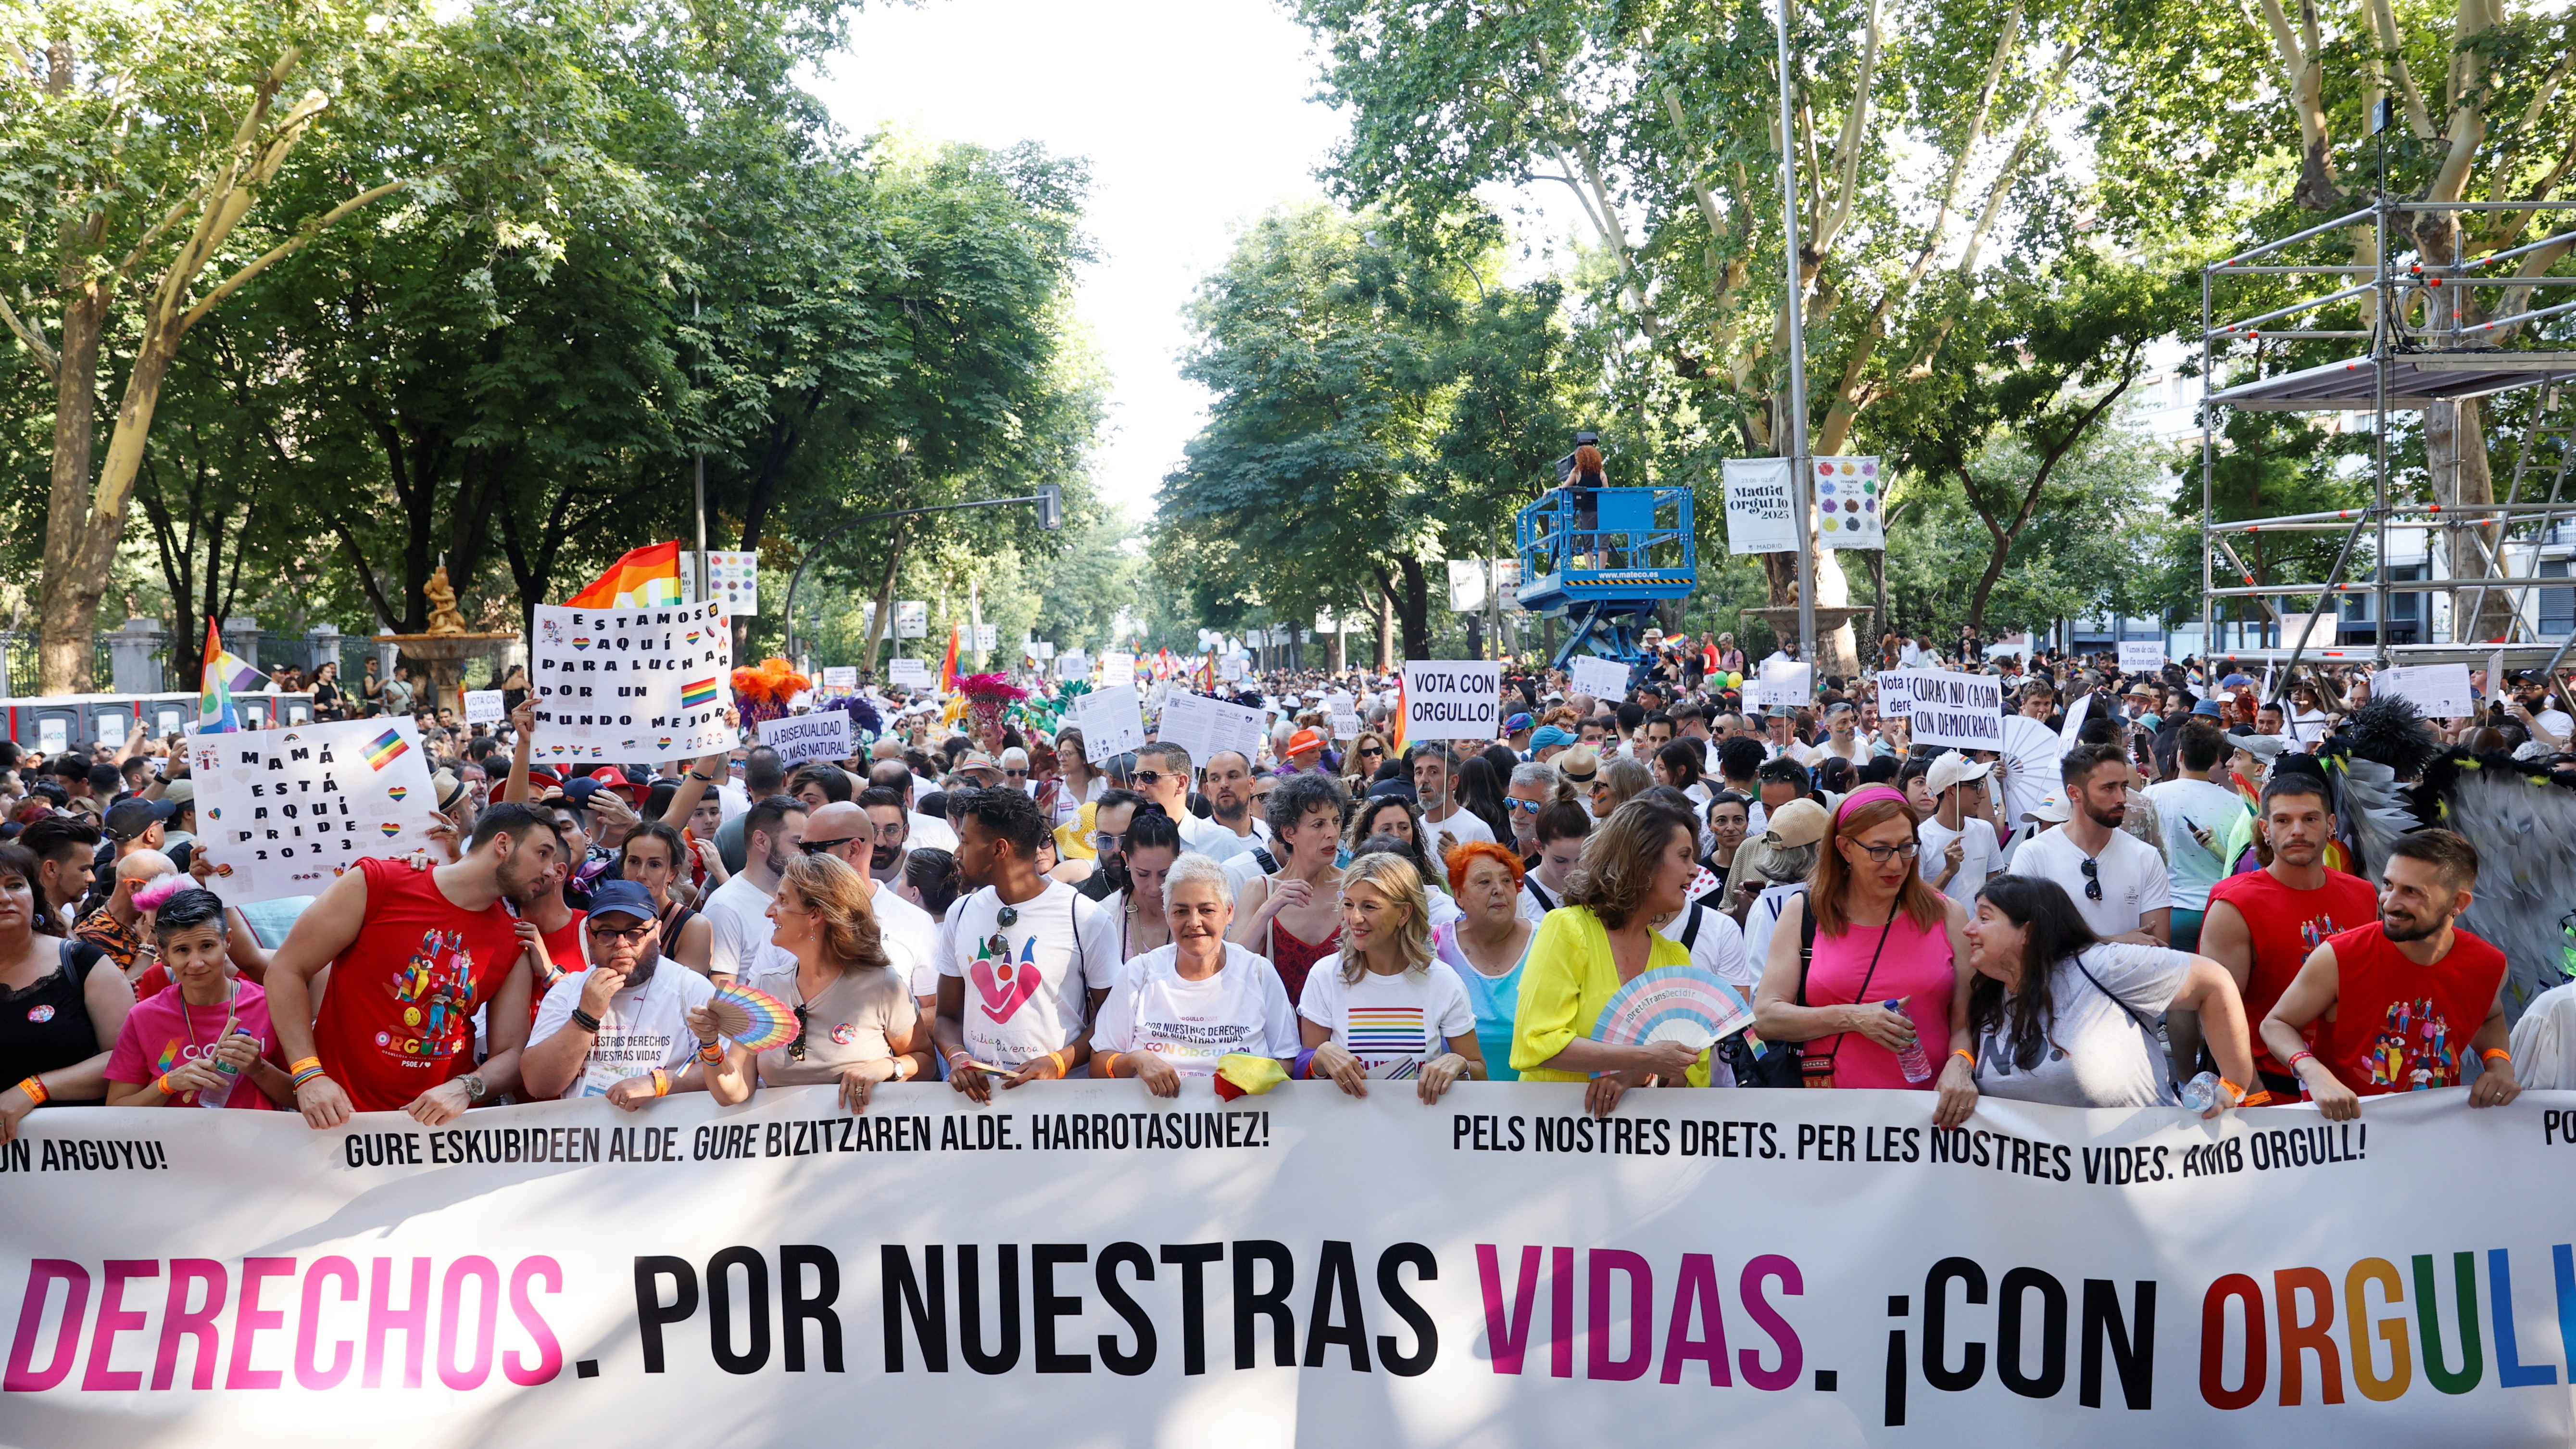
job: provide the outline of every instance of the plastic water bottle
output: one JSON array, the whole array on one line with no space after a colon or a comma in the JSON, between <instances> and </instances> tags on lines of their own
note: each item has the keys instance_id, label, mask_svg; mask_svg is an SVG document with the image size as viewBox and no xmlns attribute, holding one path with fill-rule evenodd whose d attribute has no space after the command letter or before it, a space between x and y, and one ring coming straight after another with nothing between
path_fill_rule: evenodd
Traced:
<instances>
[{"instance_id":1,"label":"plastic water bottle","mask_svg":"<svg viewBox=\"0 0 2576 1449\"><path fill-rule=\"evenodd\" d=\"M2186 1083L2180 1090L2181 1103L2190 1111L2196 1114L2204 1113L2220 1101L2222 1093L2221 1080L2216 1072L2204 1070Z\"/></svg>"},{"instance_id":2,"label":"plastic water bottle","mask_svg":"<svg viewBox=\"0 0 2576 1449\"><path fill-rule=\"evenodd\" d=\"M204 1108L220 1108L225 1106L231 1093L237 1085L240 1068L227 1059L218 1055L211 1058L211 1065L222 1079L219 1086L199 1090L197 1105Z\"/></svg>"},{"instance_id":3,"label":"plastic water bottle","mask_svg":"<svg viewBox=\"0 0 2576 1449\"><path fill-rule=\"evenodd\" d=\"M1900 1070L1907 1081L1917 1083L1929 1080L1935 1073L1918 1033L1914 1041L1896 1054ZM1881 1004L1890 1011L1903 1011L1903 1001L1892 999Z\"/></svg>"}]
</instances>

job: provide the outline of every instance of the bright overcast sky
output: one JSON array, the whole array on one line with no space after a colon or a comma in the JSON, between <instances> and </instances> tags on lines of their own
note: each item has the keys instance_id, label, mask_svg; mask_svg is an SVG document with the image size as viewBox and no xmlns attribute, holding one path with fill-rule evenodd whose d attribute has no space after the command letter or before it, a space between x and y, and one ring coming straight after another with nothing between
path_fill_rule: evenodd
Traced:
<instances>
[{"instance_id":1,"label":"bright overcast sky","mask_svg":"<svg viewBox=\"0 0 2576 1449\"><path fill-rule=\"evenodd\" d=\"M1028 139L1089 161L1094 180L1087 226L1103 259L1083 275L1080 305L1112 372L1113 406L1095 474L1106 495L1140 522L1150 515L1154 491L1202 420L1206 394L1177 376L1177 357L1188 339L1181 313L1197 280L1224 261L1233 225L1283 201L1321 194L1313 175L1342 129L1333 110L1307 100L1314 74L1307 34L1270 0L1122 0L1113 4L1074 4L1061 0L925 0L916 8L872 8L854 23L849 50L816 87L841 125L855 136L888 123L922 137L1004 146Z\"/></svg>"}]
</instances>

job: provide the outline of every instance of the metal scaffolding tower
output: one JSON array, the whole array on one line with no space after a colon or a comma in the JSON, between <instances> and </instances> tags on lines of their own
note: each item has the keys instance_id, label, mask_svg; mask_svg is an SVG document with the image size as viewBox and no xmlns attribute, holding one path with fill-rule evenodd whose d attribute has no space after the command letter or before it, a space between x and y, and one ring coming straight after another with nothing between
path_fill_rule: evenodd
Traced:
<instances>
[{"instance_id":1,"label":"metal scaffolding tower","mask_svg":"<svg viewBox=\"0 0 2576 1449\"><path fill-rule=\"evenodd\" d=\"M2576 277L2523 276L2504 264L2576 238L2576 229L2445 266L2424 264L2407 223L2419 214L2525 211L2556 215L2576 209L2576 202L2440 203L2398 200L2383 190L2370 205L2204 267L2202 315L2203 655L2212 659L2294 666L2303 659L2394 665L2487 660L2502 652L2509 667L2560 666L2576 633L2555 642L2543 637L2535 607L2542 555L2559 523L2576 527L2576 498L2567 491L2576 451L2561 396L2576 410L2576 349L2533 342L2510 348L2495 345L2504 330L2576 311L2576 300L2547 305L2511 300L2576 286ZM2372 413L2372 503L2363 508L2221 522L2212 507L2222 410ZM2467 508L2398 500L2391 489L2390 420L2394 412L2532 388L2542 388L2503 502ZM2258 533L2341 533L2341 544L2326 580L2290 582L2264 578L2239 553L2233 540ZM2366 342L2367 355L2218 388L2220 368L2260 343L2316 340ZM2307 599L2309 620L2323 618L2324 644L2306 627L2279 646L2224 648L2219 631L2219 600L2256 599L2271 625L2284 624L2282 602ZM2485 565L2479 577L2392 579L2390 536L2412 531L2426 537L2428 562L2446 551L2433 545L2467 533ZM2223 283L2245 277L2308 279L2287 285L2329 289L2239 320L2216 321ZM2304 264L2274 259L2304 242L2367 225L2375 229L2374 261L2367 265ZM2451 615L2450 639L2434 639L2430 608L2422 610L2422 638L2402 644L2389 638L2394 597L2468 594ZM2522 311L2471 324L2463 307L2432 308L2446 288L2453 295L2501 294ZM2491 589L2512 599L2512 621L2504 641L2469 639ZM2365 597L2372 599L2373 638L2368 648L2341 645L2343 602ZM2363 327L2331 327L2311 314L2348 303L2362 310ZM2372 538L2372 578L2348 578L2364 536ZM2576 578L2550 579L2556 589L2576 588ZM2545 501L2526 500L2546 483ZM2448 323L2423 320L2447 310Z\"/></svg>"}]
</instances>

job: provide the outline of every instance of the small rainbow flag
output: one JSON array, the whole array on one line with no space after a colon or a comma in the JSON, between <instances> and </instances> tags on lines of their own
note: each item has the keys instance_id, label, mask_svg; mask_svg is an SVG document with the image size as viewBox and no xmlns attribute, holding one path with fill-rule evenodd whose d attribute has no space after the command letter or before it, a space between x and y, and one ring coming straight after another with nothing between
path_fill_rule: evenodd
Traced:
<instances>
[{"instance_id":1,"label":"small rainbow flag","mask_svg":"<svg viewBox=\"0 0 2576 1449\"><path fill-rule=\"evenodd\" d=\"M684 709L698 707L714 703L717 697L718 684L716 678L712 677L683 684L681 692L681 704Z\"/></svg>"},{"instance_id":2,"label":"small rainbow flag","mask_svg":"<svg viewBox=\"0 0 2576 1449\"><path fill-rule=\"evenodd\" d=\"M408 750L409 746L400 736L397 730L389 728L366 746L366 756L372 768L381 770Z\"/></svg>"}]
</instances>

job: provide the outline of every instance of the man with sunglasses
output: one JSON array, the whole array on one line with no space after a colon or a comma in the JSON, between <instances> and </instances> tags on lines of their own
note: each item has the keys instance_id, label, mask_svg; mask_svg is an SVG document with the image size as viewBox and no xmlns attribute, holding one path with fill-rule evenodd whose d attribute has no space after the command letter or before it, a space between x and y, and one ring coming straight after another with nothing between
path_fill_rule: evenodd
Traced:
<instances>
[{"instance_id":1,"label":"man with sunglasses","mask_svg":"<svg viewBox=\"0 0 2576 1449\"><path fill-rule=\"evenodd\" d=\"M2061 886L2096 934L2107 941L2167 946L2170 940L2171 884L2165 861L2154 848L2122 829L2133 767L2121 745L2081 745L2061 757L2061 773L2070 814L2064 823L2023 843L2010 863L2012 873L2052 880Z\"/></svg>"},{"instance_id":2,"label":"man with sunglasses","mask_svg":"<svg viewBox=\"0 0 2576 1449\"><path fill-rule=\"evenodd\" d=\"M1090 871L1074 886L1078 893L1093 901L1105 901L1127 889L1129 880L1126 869L1127 837L1137 807L1145 803L1144 797L1126 789L1113 787L1103 793L1094 810L1095 831L1092 840L1095 852Z\"/></svg>"},{"instance_id":3,"label":"man with sunglasses","mask_svg":"<svg viewBox=\"0 0 2576 1449\"><path fill-rule=\"evenodd\" d=\"M637 883L612 879L594 890L590 912L581 922L590 968L558 978L541 1003L519 1070L530 1098L603 1097L629 1111L674 1090L701 1090L700 1043L687 1028L686 1015L713 996L713 984L692 969L663 969L657 915L650 894Z\"/></svg>"},{"instance_id":4,"label":"man with sunglasses","mask_svg":"<svg viewBox=\"0 0 2576 1449\"><path fill-rule=\"evenodd\" d=\"M881 941L893 969L904 976L915 999L937 994L936 950L938 925L925 909L903 898L874 872L874 857L881 839L877 817L898 815L874 802L834 802L814 811L807 819L800 847L805 855L828 854L857 870L880 929ZM773 968L788 955L780 951L768 964ZM872 786L866 795L879 796L884 793Z\"/></svg>"}]
</instances>

